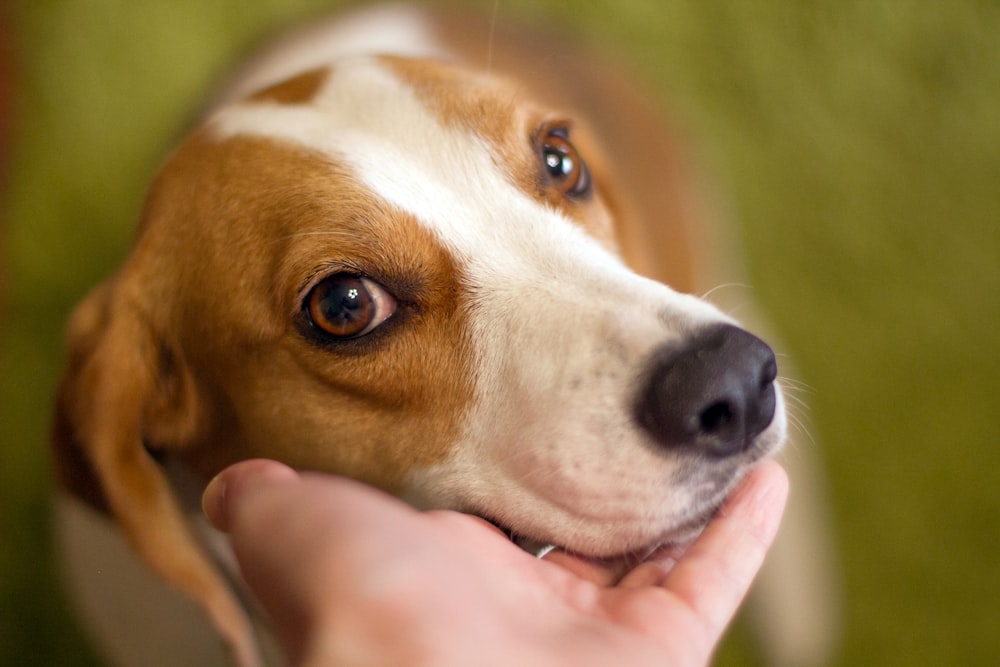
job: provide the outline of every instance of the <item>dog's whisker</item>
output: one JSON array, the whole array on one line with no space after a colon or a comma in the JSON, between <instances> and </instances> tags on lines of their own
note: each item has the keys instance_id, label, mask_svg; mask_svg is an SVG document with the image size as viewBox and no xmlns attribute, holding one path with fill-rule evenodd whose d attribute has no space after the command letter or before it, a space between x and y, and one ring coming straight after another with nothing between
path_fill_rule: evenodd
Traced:
<instances>
[{"instance_id":1,"label":"dog's whisker","mask_svg":"<svg viewBox=\"0 0 1000 667\"><path fill-rule=\"evenodd\" d=\"M488 73L492 73L495 44L495 36L499 10L500 0L494 0L491 16L487 40L487 62L486 69Z\"/></svg>"},{"instance_id":2,"label":"dog's whisker","mask_svg":"<svg viewBox=\"0 0 1000 667\"><path fill-rule=\"evenodd\" d=\"M783 387L783 393L786 405L790 411L794 410L794 413L789 416L798 416L804 414L808 414L810 410L810 404L799 395L795 388L791 388Z\"/></svg>"},{"instance_id":3,"label":"dog's whisker","mask_svg":"<svg viewBox=\"0 0 1000 667\"><path fill-rule=\"evenodd\" d=\"M789 429L801 437L789 438L792 443L801 442L804 438L810 445L815 446L816 442L803 415L808 414L810 410L810 404L797 394L804 393L815 393L812 387L800 381L783 376L779 380L782 386L786 405L786 419Z\"/></svg>"},{"instance_id":4,"label":"dog's whisker","mask_svg":"<svg viewBox=\"0 0 1000 667\"><path fill-rule=\"evenodd\" d=\"M781 376L779 379L781 386L788 391L798 394L815 395L816 391L814 387L807 383L796 378L785 376Z\"/></svg>"},{"instance_id":5,"label":"dog's whisker","mask_svg":"<svg viewBox=\"0 0 1000 667\"><path fill-rule=\"evenodd\" d=\"M809 413L809 405L805 402L795 398L786 397L786 406L789 413L788 417L798 419L803 417Z\"/></svg>"},{"instance_id":6,"label":"dog's whisker","mask_svg":"<svg viewBox=\"0 0 1000 667\"><path fill-rule=\"evenodd\" d=\"M750 285L741 283L729 282L731 283L723 283L711 288L707 291L700 295L700 298L704 300L709 300L711 296L720 291L726 289L733 289L738 288L750 290L754 288Z\"/></svg>"},{"instance_id":7,"label":"dog's whisker","mask_svg":"<svg viewBox=\"0 0 1000 667\"><path fill-rule=\"evenodd\" d=\"M797 415L790 412L786 417L789 429L794 432L799 436L790 439L790 448L794 449L801 446L804 441L811 447L815 447L817 442L811 431L803 420Z\"/></svg>"},{"instance_id":8,"label":"dog's whisker","mask_svg":"<svg viewBox=\"0 0 1000 667\"><path fill-rule=\"evenodd\" d=\"M798 382L789 378L781 377L778 381L783 390L788 394L799 396L807 395L808 396L815 395L815 390L808 384Z\"/></svg>"}]
</instances>

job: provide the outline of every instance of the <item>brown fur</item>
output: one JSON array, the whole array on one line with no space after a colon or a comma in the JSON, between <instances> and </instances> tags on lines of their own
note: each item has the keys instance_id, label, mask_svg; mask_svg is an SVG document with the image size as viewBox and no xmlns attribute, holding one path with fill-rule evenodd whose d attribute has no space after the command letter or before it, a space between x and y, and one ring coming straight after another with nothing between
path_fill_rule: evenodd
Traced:
<instances>
[{"instance_id":1,"label":"brown fur","mask_svg":"<svg viewBox=\"0 0 1000 667\"><path fill-rule=\"evenodd\" d=\"M153 187L137 245L120 273L96 291L79 308L68 333L72 361L60 391L56 443L66 486L114 514L138 551L161 575L203 603L230 639L247 633L239 608L190 535L163 472L149 452L171 453L206 479L235 460L267 455L306 469L334 470L397 491L411 464L429 465L446 454L454 422L440 419L440 413L456 413L468 398L465 333L459 311L456 268L440 247L406 215L379 207L320 157L266 141L237 139L218 146L197 135L174 156ZM288 325L297 304L289 301L312 273L339 263L351 268L379 270L378 280L394 287L401 303L393 321L401 330L383 354L329 354L316 349ZM328 446L333 426L344 446ZM389 345L374 335L362 345ZM227 252L197 252L206 248L226 248Z\"/></svg>"},{"instance_id":2,"label":"brown fur","mask_svg":"<svg viewBox=\"0 0 1000 667\"><path fill-rule=\"evenodd\" d=\"M299 75L291 79L265 89L251 96L252 101L269 101L284 104L304 104L313 99L318 91L322 86L328 74L328 69L320 68Z\"/></svg>"},{"instance_id":3,"label":"brown fur","mask_svg":"<svg viewBox=\"0 0 1000 667\"><path fill-rule=\"evenodd\" d=\"M64 486L117 518L135 549L160 575L200 602L245 665L254 664L253 640L243 610L192 537L158 458L174 456L205 481L233 461L258 456L280 459L296 467L339 472L397 492L411 467L443 460L456 433L453 419L470 400L469 335L462 317L461 274L442 246L406 214L378 202L319 153L263 139L236 138L219 143L201 130L186 141L165 166L148 196L134 249L120 271L91 294L75 312L69 330L70 363L59 392L54 444ZM616 79L579 64L559 61L577 75L550 76L531 63L554 57L537 55L538 45L512 33L498 35L492 69L530 74L510 87L510 96L441 94L463 75L453 67L390 61L444 119L475 124L476 132L489 139L513 182L563 208L606 245L620 248L634 268L685 291L694 288L700 255L691 222L695 216L677 154L659 127L659 119ZM380 332L335 350L322 350L303 336L297 314L303 292L320 274L341 270L359 271L388 286L399 301L399 309ZM597 205L573 205L544 191L524 141L549 114L511 104L524 85L567 108L592 107L590 117L573 117L573 140L590 164L598 194ZM287 105L309 101L327 74L318 69L258 93L254 98ZM452 42L481 60L486 54L486 37L445 30ZM597 136L615 148L614 161L602 156ZM611 229L608 208L615 210L618 228ZM329 446L332 428L341 446ZM614 111L599 109L614 98Z\"/></svg>"},{"instance_id":4,"label":"brown fur","mask_svg":"<svg viewBox=\"0 0 1000 667\"><path fill-rule=\"evenodd\" d=\"M697 185L699 175L686 145L651 101L639 93L633 82L621 74L629 69L595 48L588 51L567 47L566 31L559 25L527 25L490 21L476 13L451 12L438 17L439 39L458 52L466 62L514 81L521 92L568 111L577 130L573 140L591 165L595 182L608 207L615 211L615 235L622 255L633 270L665 283L682 292L695 292L715 284L712 248L719 247L716 231L711 224L714 216Z\"/></svg>"},{"instance_id":5,"label":"brown fur","mask_svg":"<svg viewBox=\"0 0 1000 667\"><path fill-rule=\"evenodd\" d=\"M421 100L441 118L443 125L468 128L475 135L488 141L493 149L496 163L522 191L532 193L539 199L562 211L612 251L618 251L617 232L608 211L607 202L617 203L618 199L610 195L615 179L607 178L606 162L598 143L583 123L574 120L567 112L563 121L557 112L527 102L524 89L499 75L492 76L488 84L479 84L483 74L470 72L469 68L386 56L385 60L414 89ZM572 127L572 141L579 149L593 175L596 196L577 202L566 197L550 186L542 179L537 166L537 153L524 150L539 138L535 136L543 127Z\"/></svg>"}]
</instances>

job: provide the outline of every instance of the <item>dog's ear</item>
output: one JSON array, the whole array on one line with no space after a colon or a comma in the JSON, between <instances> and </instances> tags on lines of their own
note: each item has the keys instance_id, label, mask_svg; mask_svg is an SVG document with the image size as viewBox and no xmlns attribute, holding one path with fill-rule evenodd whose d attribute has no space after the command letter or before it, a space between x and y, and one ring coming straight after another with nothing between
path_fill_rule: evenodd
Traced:
<instances>
[{"instance_id":1,"label":"dog's ear","mask_svg":"<svg viewBox=\"0 0 1000 667\"><path fill-rule=\"evenodd\" d=\"M247 666L259 664L256 643L246 613L194 537L164 472L145 447L152 431L159 436L192 427L194 406L193 385L179 355L161 338L121 288L122 280L112 280L97 288L75 310L68 329L68 366L57 395L53 443L57 472L63 485L72 493L114 516L132 547L154 572L200 604L231 648L239 665Z\"/></svg>"}]
</instances>

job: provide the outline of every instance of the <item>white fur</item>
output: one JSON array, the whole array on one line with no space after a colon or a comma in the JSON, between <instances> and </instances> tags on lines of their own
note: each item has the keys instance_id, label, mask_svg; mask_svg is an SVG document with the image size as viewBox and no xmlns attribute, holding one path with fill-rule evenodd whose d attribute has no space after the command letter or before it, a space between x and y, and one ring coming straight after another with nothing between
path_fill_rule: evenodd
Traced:
<instances>
[{"instance_id":1,"label":"white fur","mask_svg":"<svg viewBox=\"0 0 1000 667\"><path fill-rule=\"evenodd\" d=\"M296 32L289 38L279 41L255 56L229 84L213 106L218 106L241 99L254 92L292 77L352 55L390 53L395 55L419 58L447 58L448 54L434 38L434 30L426 14L414 7L399 5L385 5L364 8L346 15L335 15Z\"/></svg>"}]
</instances>

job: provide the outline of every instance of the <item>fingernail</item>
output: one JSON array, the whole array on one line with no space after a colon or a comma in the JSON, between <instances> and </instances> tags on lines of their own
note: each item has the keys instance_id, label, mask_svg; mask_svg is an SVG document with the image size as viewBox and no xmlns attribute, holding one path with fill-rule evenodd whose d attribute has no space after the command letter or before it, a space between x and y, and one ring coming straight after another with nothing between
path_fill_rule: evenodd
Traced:
<instances>
[{"instance_id":1,"label":"fingernail","mask_svg":"<svg viewBox=\"0 0 1000 667\"><path fill-rule=\"evenodd\" d=\"M248 493L255 493L261 486L280 481L285 482L298 479L298 473L286 465L271 460L261 459L251 459L231 465L215 476L206 487L202 497L202 509L204 514L217 529L228 532L235 512L233 505L241 503Z\"/></svg>"},{"instance_id":2,"label":"fingernail","mask_svg":"<svg viewBox=\"0 0 1000 667\"><path fill-rule=\"evenodd\" d=\"M206 487L202 497L202 511L209 520L216 528L225 532L228 528L228 513L226 507L227 483L224 473L220 473L213 478Z\"/></svg>"}]
</instances>

